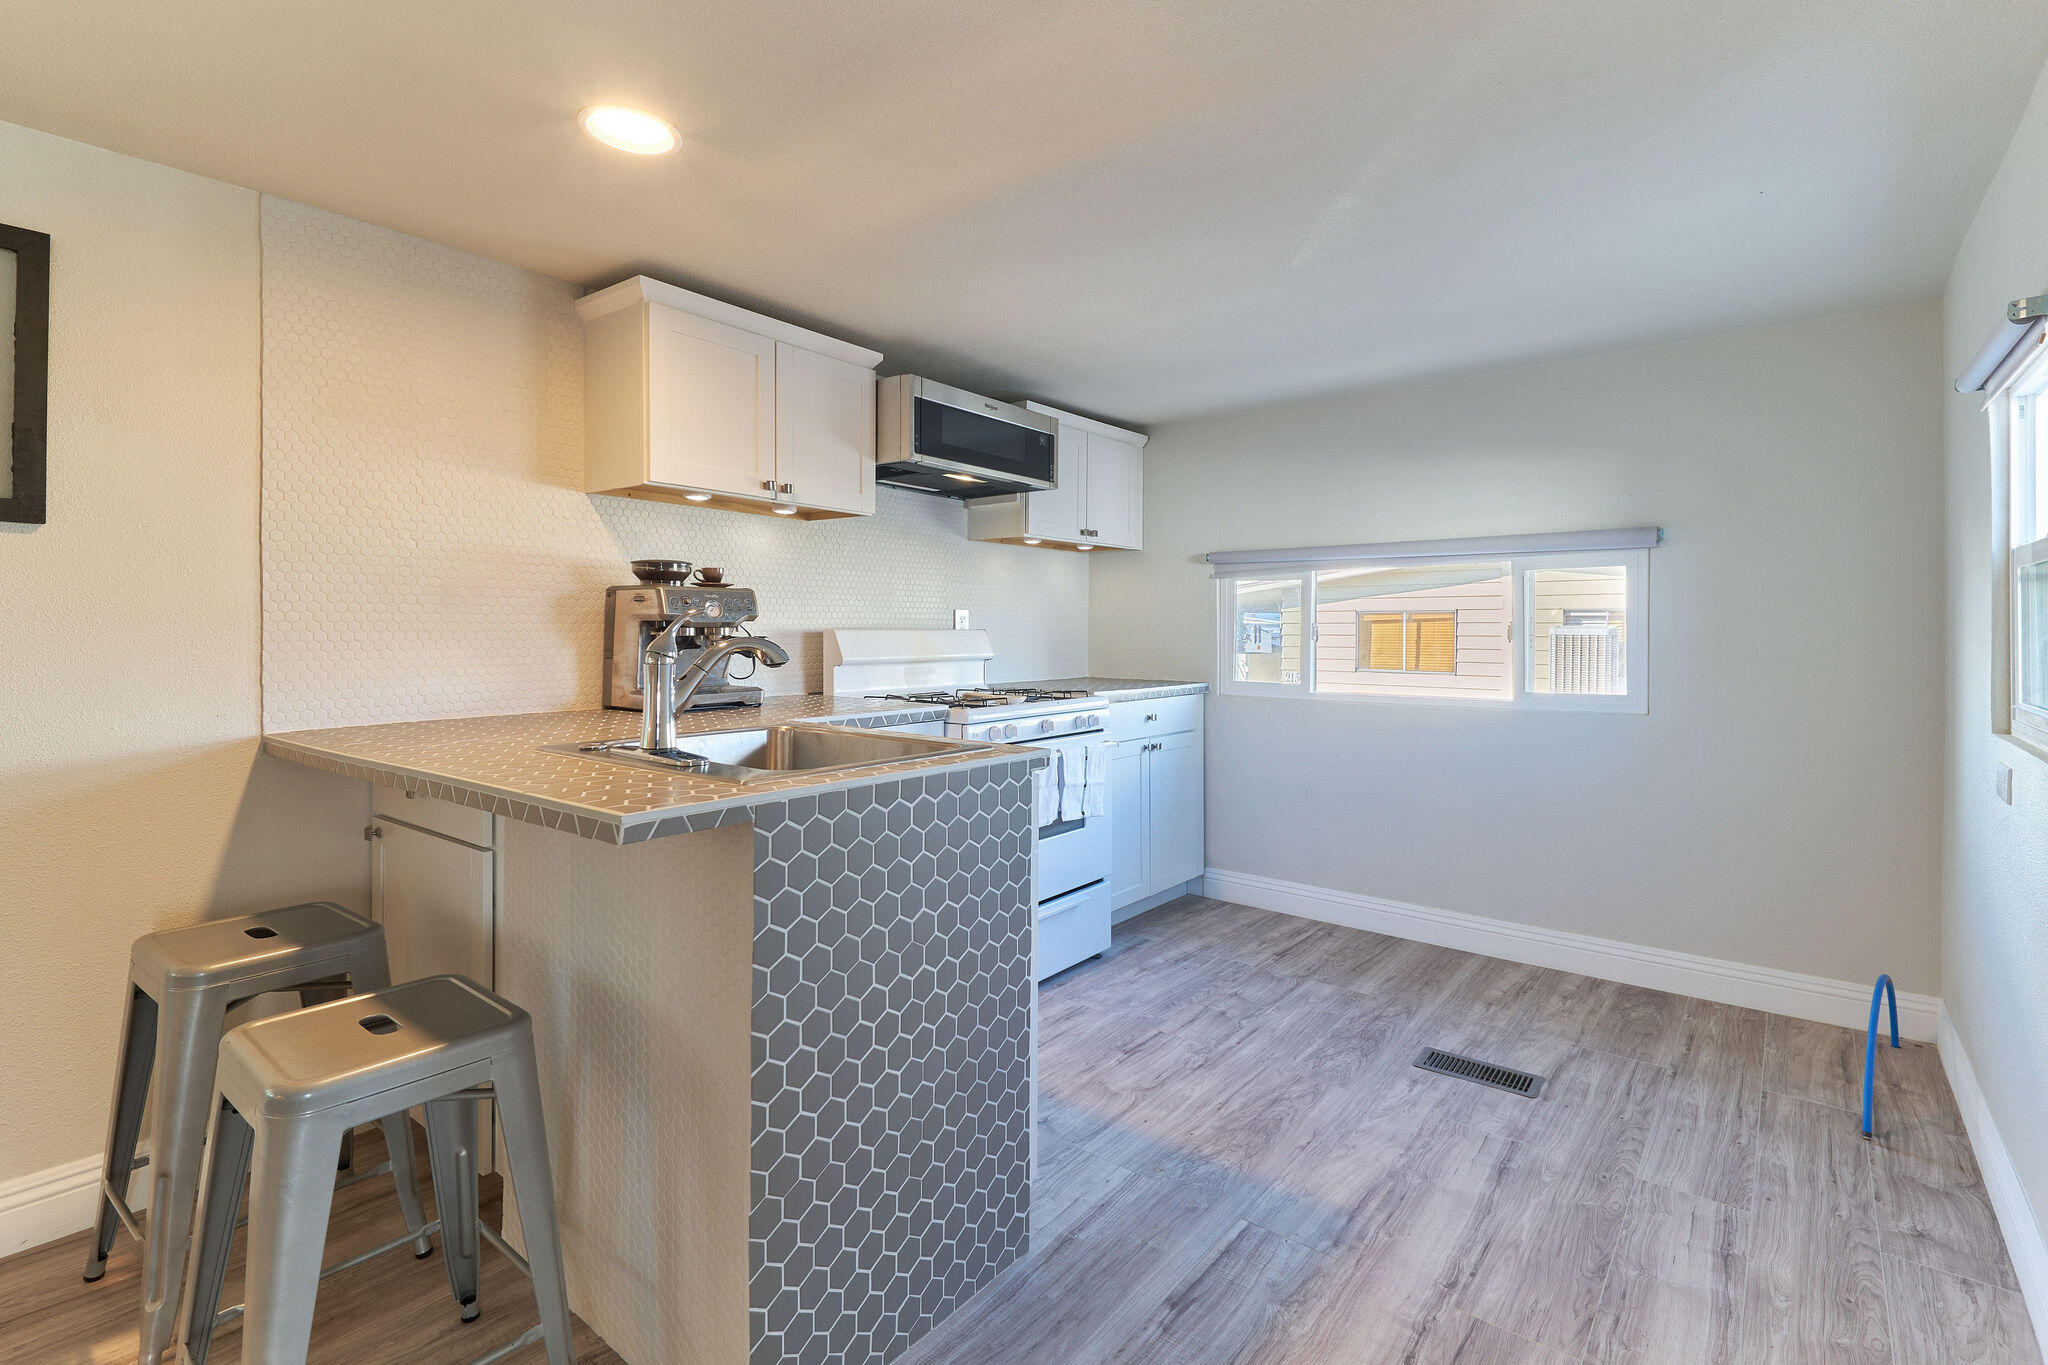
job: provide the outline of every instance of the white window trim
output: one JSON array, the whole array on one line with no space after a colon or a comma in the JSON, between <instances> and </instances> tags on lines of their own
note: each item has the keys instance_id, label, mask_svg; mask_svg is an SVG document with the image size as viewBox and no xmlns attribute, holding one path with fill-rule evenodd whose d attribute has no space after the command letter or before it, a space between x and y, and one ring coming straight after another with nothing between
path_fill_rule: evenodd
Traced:
<instances>
[{"instance_id":1,"label":"white window trim","mask_svg":"<svg viewBox=\"0 0 2048 1365\"><path fill-rule=\"evenodd\" d=\"M1277 572L1247 563L1217 574L1215 690L1225 696L1304 698L1317 703L1439 707L1647 715L1649 691L1648 646L1649 549L1631 548L1590 551L1541 551L1520 553L1417 555L1314 561L1312 569L1297 562L1276 562ZM1315 692L1315 575L1354 570L1495 561L1506 565L1511 585L1508 689L1505 695L1477 697ZM1534 693L1527 689L1533 641L1528 630L1528 573L1534 569L1619 566L1628 569L1626 607L1629 692L1616 696ZM1264 583L1297 583L1304 611L1301 679L1295 683L1239 682L1235 677L1234 587L1248 578Z\"/></svg>"},{"instance_id":2,"label":"white window trim","mask_svg":"<svg viewBox=\"0 0 2048 1365\"><path fill-rule=\"evenodd\" d=\"M2035 528L2036 540L2024 545L2013 544L2014 507L2031 504L2033 497L2031 459L2026 470L2016 471L2015 452L2032 447L2032 432L2026 428L2042 420L2041 407L2048 402L2048 350L2043 350L2018 367L1988 405L1991 429L1993 550L1999 571L1992 574L1992 730L2039 757L2048 758L2048 713L2020 702L2017 682L2019 614L2018 574L2026 565L2048 559L2048 528ZM2024 417L2015 410L2022 399L2031 401Z\"/></svg>"}]
</instances>

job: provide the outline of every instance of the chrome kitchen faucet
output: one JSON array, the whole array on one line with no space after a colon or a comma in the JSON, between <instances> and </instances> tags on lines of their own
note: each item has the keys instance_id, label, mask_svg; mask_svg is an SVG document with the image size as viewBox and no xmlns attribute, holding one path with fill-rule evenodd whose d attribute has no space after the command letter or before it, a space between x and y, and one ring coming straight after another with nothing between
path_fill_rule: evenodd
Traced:
<instances>
[{"instance_id":1,"label":"chrome kitchen faucet","mask_svg":"<svg viewBox=\"0 0 2048 1365\"><path fill-rule=\"evenodd\" d=\"M644 655L644 691L641 751L665 757L678 750L676 716L730 657L748 656L773 668L788 663L787 651L768 639L746 635L725 635L696 650L696 659L678 677L678 633L685 630L701 631L705 622L680 615L649 642Z\"/></svg>"}]
</instances>

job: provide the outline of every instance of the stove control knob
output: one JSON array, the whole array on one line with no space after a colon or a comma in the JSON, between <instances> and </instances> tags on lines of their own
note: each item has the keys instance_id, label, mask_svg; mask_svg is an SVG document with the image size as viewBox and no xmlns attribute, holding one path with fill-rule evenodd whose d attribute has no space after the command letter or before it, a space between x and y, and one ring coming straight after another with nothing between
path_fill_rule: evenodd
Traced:
<instances>
[{"instance_id":1,"label":"stove control knob","mask_svg":"<svg viewBox=\"0 0 2048 1365\"><path fill-rule=\"evenodd\" d=\"M1101 721L1100 715L1088 714L1077 718L1075 724L1076 728L1099 728Z\"/></svg>"},{"instance_id":2,"label":"stove control knob","mask_svg":"<svg viewBox=\"0 0 2048 1365\"><path fill-rule=\"evenodd\" d=\"M1008 740L1016 738L1018 731L1018 727L1014 724L1006 724L1001 727L1003 739Z\"/></svg>"},{"instance_id":3,"label":"stove control knob","mask_svg":"<svg viewBox=\"0 0 2048 1365\"><path fill-rule=\"evenodd\" d=\"M1037 728L1041 734L1052 734L1058 729L1058 723L1052 718L1048 717L1040 721Z\"/></svg>"}]
</instances>

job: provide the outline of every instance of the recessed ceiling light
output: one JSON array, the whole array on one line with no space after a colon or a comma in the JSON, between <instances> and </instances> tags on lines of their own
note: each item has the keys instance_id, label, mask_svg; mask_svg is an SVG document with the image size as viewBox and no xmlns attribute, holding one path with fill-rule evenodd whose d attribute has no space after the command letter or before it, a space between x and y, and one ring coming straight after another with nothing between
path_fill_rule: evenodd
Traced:
<instances>
[{"instance_id":1,"label":"recessed ceiling light","mask_svg":"<svg viewBox=\"0 0 2048 1365\"><path fill-rule=\"evenodd\" d=\"M620 150L641 155L657 155L675 150L680 140L677 130L666 121L651 113L619 105L594 105L579 111L578 121L584 130L595 139Z\"/></svg>"},{"instance_id":2,"label":"recessed ceiling light","mask_svg":"<svg viewBox=\"0 0 2048 1365\"><path fill-rule=\"evenodd\" d=\"M710 499L710 495L698 493L693 493L684 495L686 501L696 503L708 502Z\"/></svg>"},{"instance_id":3,"label":"recessed ceiling light","mask_svg":"<svg viewBox=\"0 0 2048 1365\"><path fill-rule=\"evenodd\" d=\"M796 509L791 507L774 507L773 511L775 515L788 516L792 516L796 514Z\"/></svg>"},{"instance_id":4,"label":"recessed ceiling light","mask_svg":"<svg viewBox=\"0 0 2048 1365\"><path fill-rule=\"evenodd\" d=\"M1041 544L1040 538L1024 538L1023 543L1028 546L1035 546Z\"/></svg>"},{"instance_id":5,"label":"recessed ceiling light","mask_svg":"<svg viewBox=\"0 0 2048 1365\"><path fill-rule=\"evenodd\" d=\"M1073 547L1078 551L1087 552L1093 550L1094 546L1086 544L1078 544Z\"/></svg>"}]
</instances>

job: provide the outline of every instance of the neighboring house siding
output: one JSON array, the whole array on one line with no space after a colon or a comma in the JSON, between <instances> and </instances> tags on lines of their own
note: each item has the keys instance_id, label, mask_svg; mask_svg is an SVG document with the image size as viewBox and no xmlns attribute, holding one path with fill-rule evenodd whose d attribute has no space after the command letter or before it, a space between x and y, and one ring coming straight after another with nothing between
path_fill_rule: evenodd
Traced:
<instances>
[{"instance_id":1,"label":"neighboring house siding","mask_svg":"<svg viewBox=\"0 0 2048 1365\"><path fill-rule=\"evenodd\" d=\"M1326 692L1419 696L1503 696L1508 688L1509 579L1505 577L1466 584L1317 602L1317 688ZM1358 668L1357 620L1360 613L1445 612L1457 613L1456 667L1453 673L1363 671Z\"/></svg>"},{"instance_id":2,"label":"neighboring house siding","mask_svg":"<svg viewBox=\"0 0 2048 1365\"><path fill-rule=\"evenodd\" d=\"M1610 624L1619 627L1625 645L1626 636L1626 585L1625 578L1564 570L1546 570L1536 576L1531 603L1531 651L1529 691L1550 691L1550 631L1563 623L1565 609L1582 610L1604 610L1611 613Z\"/></svg>"}]
</instances>

